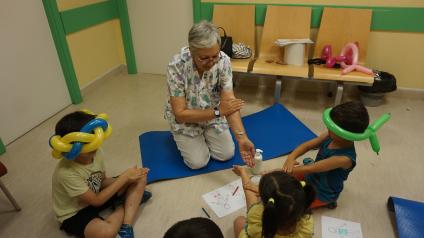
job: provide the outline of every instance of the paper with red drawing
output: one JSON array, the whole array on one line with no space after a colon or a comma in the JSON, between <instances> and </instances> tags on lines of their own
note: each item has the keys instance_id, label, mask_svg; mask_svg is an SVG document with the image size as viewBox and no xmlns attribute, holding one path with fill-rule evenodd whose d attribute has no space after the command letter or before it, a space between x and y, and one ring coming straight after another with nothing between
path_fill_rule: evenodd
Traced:
<instances>
[{"instance_id":1,"label":"paper with red drawing","mask_svg":"<svg viewBox=\"0 0 424 238\"><path fill-rule=\"evenodd\" d=\"M220 218L232 213L246 206L245 196L242 188L242 184L241 179L232 182L224 186L203 195L202 196L203 199L214 212Z\"/></svg>"}]
</instances>

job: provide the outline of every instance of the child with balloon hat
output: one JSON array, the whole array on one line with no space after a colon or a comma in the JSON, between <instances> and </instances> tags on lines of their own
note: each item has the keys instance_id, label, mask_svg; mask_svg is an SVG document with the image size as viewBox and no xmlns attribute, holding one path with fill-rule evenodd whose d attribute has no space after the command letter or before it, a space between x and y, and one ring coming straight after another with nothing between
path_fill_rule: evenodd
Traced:
<instances>
[{"instance_id":1,"label":"child with balloon hat","mask_svg":"<svg viewBox=\"0 0 424 238\"><path fill-rule=\"evenodd\" d=\"M343 189L343 183L347 179L350 172L355 168L357 155L355 149L354 141L369 139L373 149L377 154L380 149L378 141L375 132L390 118L390 114L385 114L369 126L369 116L367 110L361 102L347 102L325 110L323 114L323 120L328 129L328 131L309 141L302 144L289 154L283 166L282 170L288 173L291 173L301 180L305 180L309 184L314 185L317 195L315 201L311 204L311 208L316 208L326 206L329 208L337 208L336 202ZM314 161L300 166L296 159L308 151L316 148L320 148Z\"/></svg>"},{"instance_id":2,"label":"child with balloon hat","mask_svg":"<svg viewBox=\"0 0 424 238\"><path fill-rule=\"evenodd\" d=\"M76 111L65 116L56 124L55 135L50 138L49 143L53 150L53 156L60 160L55 169L52 178L53 208L62 230L71 235L79 237L124 237L134 237L132 226L140 203L146 201L151 197L151 193L145 190L148 169L134 167L128 169L118 176L113 178L106 176L104 161L96 153L105 138L110 135L112 130L110 125L107 121L107 114L95 115L88 111ZM104 218L99 215L101 211L110 207L114 209L110 215Z\"/></svg>"}]
</instances>

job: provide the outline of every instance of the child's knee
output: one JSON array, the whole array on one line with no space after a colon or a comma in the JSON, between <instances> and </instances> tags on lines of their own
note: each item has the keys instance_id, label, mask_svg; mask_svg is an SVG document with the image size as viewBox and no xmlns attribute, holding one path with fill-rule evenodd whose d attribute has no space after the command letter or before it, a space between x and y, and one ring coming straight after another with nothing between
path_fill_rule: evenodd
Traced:
<instances>
[{"instance_id":1,"label":"child's knee","mask_svg":"<svg viewBox=\"0 0 424 238\"><path fill-rule=\"evenodd\" d=\"M239 237L240 234L243 229L244 225L245 227L246 222L246 218L242 216L237 217L234 221L233 225L234 235L235 237Z\"/></svg>"},{"instance_id":2,"label":"child's knee","mask_svg":"<svg viewBox=\"0 0 424 238\"><path fill-rule=\"evenodd\" d=\"M117 235L118 231L115 229L111 227L106 228L108 229L103 229L102 234L100 237L111 238L115 238Z\"/></svg>"},{"instance_id":3,"label":"child's knee","mask_svg":"<svg viewBox=\"0 0 424 238\"><path fill-rule=\"evenodd\" d=\"M234 220L233 224L235 229L236 228L238 227L241 228L245 225L246 221L246 218L243 216L239 216Z\"/></svg>"},{"instance_id":4,"label":"child's knee","mask_svg":"<svg viewBox=\"0 0 424 238\"><path fill-rule=\"evenodd\" d=\"M88 231L86 230L83 234L87 237L95 237L110 238L114 238L117 236L118 230L117 230L113 227L109 225L110 226L104 226L97 228L93 231L94 230Z\"/></svg>"}]
</instances>

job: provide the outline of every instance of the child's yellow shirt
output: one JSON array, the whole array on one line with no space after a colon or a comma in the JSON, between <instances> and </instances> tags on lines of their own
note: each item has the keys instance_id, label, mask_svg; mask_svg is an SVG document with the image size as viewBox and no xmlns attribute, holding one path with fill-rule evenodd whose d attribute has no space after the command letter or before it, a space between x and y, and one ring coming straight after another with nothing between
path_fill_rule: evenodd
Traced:
<instances>
[{"instance_id":1,"label":"child's yellow shirt","mask_svg":"<svg viewBox=\"0 0 424 238\"><path fill-rule=\"evenodd\" d=\"M250 207L247 213L247 223L244 228L240 233L239 238L262 238L262 216L264 209L263 203L256 203ZM304 215L298 223L295 230L292 234L286 235L280 235L276 234L273 238L311 238L313 234L313 219L312 215Z\"/></svg>"}]
</instances>

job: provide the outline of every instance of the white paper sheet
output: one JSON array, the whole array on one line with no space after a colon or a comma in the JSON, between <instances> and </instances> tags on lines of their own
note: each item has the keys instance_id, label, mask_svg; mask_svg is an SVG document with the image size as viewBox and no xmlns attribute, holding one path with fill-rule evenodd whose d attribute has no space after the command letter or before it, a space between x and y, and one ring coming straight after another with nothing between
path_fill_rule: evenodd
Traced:
<instances>
[{"instance_id":1,"label":"white paper sheet","mask_svg":"<svg viewBox=\"0 0 424 238\"><path fill-rule=\"evenodd\" d=\"M329 238L362 238L361 225L360 223L353 222L335 218L324 216L323 215L321 219L322 229L322 237Z\"/></svg>"},{"instance_id":2,"label":"white paper sheet","mask_svg":"<svg viewBox=\"0 0 424 238\"><path fill-rule=\"evenodd\" d=\"M220 218L232 213L246 206L245 197L242 185L241 179L232 182L224 186L203 195L202 196L203 199L214 212Z\"/></svg>"}]
</instances>

